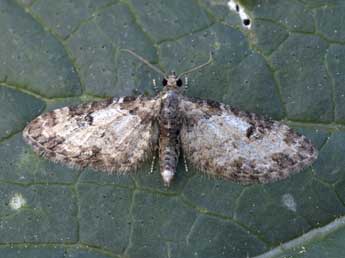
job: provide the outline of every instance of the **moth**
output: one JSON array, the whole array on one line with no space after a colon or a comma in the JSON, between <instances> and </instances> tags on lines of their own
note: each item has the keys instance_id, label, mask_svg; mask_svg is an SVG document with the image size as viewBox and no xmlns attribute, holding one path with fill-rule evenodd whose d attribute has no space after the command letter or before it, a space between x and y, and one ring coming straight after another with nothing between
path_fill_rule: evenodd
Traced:
<instances>
[{"instance_id":1,"label":"moth","mask_svg":"<svg viewBox=\"0 0 345 258\"><path fill-rule=\"evenodd\" d=\"M111 173L128 173L135 170L147 159L155 159L158 151L160 172L165 186L169 186L174 178L178 161L181 153L187 162L198 170L207 174L242 183L266 183L283 179L309 165L317 158L317 151L310 141L281 122L270 120L256 114L242 111L216 101L188 97L183 95L182 76L205 66L212 62L212 55L207 63L198 66L178 76L174 73L167 75L131 50L123 50L133 55L156 71L163 75L163 89L153 97L141 96L127 96L60 108L41 115L36 118L25 127L23 134L24 140L33 146L34 151L50 160L81 168L89 167Z\"/></svg>"}]
</instances>

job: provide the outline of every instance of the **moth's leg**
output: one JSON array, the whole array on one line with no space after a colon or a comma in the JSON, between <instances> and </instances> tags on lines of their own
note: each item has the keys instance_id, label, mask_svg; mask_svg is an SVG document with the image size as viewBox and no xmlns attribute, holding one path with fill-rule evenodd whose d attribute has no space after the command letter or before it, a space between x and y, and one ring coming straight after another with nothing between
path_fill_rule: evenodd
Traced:
<instances>
[{"instance_id":1,"label":"moth's leg","mask_svg":"<svg viewBox=\"0 0 345 258\"><path fill-rule=\"evenodd\" d=\"M150 170L149 174L152 174L153 172L156 159L157 153L155 152L152 159Z\"/></svg>"},{"instance_id":2,"label":"moth's leg","mask_svg":"<svg viewBox=\"0 0 345 258\"><path fill-rule=\"evenodd\" d=\"M187 91L188 89L188 78L186 75L185 80L184 87L184 91Z\"/></svg>"},{"instance_id":3,"label":"moth's leg","mask_svg":"<svg viewBox=\"0 0 345 258\"><path fill-rule=\"evenodd\" d=\"M156 79L152 79L153 88L156 94L157 92L158 94L158 88L156 83Z\"/></svg>"},{"instance_id":4,"label":"moth's leg","mask_svg":"<svg viewBox=\"0 0 345 258\"><path fill-rule=\"evenodd\" d=\"M184 161L185 172L188 173L189 169L188 168L188 164L186 158L185 153L183 153L183 157Z\"/></svg>"}]
</instances>

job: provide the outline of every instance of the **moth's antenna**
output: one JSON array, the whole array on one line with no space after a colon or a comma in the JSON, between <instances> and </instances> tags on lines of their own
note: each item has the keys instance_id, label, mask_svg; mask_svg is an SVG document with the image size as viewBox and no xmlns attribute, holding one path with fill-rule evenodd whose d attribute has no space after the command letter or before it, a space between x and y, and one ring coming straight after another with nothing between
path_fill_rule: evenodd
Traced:
<instances>
[{"instance_id":1,"label":"moth's antenna","mask_svg":"<svg viewBox=\"0 0 345 258\"><path fill-rule=\"evenodd\" d=\"M209 60L207 62L195 67L180 74L177 78L181 78L182 76L195 71L200 69L212 63L213 59L212 57L212 53L210 51L209 56Z\"/></svg>"},{"instance_id":2,"label":"moth's antenna","mask_svg":"<svg viewBox=\"0 0 345 258\"><path fill-rule=\"evenodd\" d=\"M125 51L136 57L138 59L151 68L162 75L163 75L164 79L166 77L165 73L160 70L160 69L153 65L147 60L140 56L134 52L128 49L121 49L121 51Z\"/></svg>"}]
</instances>

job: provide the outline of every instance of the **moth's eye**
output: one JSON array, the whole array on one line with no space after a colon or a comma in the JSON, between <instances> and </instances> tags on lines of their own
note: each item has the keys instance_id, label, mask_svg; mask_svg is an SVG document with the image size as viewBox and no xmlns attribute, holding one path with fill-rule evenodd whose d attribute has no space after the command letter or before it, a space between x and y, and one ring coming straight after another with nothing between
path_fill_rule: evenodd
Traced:
<instances>
[{"instance_id":1,"label":"moth's eye","mask_svg":"<svg viewBox=\"0 0 345 258\"><path fill-rule=\"evenodd\" d=\"M181 79L178 79L176 82L177 86L180 87L181 87L183 83Z\"/></svg>"},{"instance_id":2,"label":"moth's eye","mask_svg":"<svg viewBox=\"0 0 345 258\"><path fill-rule=\"evenodd\" d=\"M164 78L162 82L163 86L166 86L167 84L167 80L165 79Z\"/></svg>"}]
</instances>

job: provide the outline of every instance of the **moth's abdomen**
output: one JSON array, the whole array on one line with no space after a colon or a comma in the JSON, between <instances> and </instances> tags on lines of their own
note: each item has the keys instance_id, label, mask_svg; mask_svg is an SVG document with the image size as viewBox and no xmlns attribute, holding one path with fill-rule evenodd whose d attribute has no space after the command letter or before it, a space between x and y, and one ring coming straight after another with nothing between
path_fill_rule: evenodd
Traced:
<instances>
[{"instance_id":1,"label":"moth's abdomen","mask_svg":"<svg viewBox=\"0 0 345 258\"><path fill-rule=\"evenodd\" d=\"M160 130L159 147L160 167L160 171L165 185L168 187L176 172L176 169L180 151L180 141L179 136L181 124L181 120L178 111L178 103L179 99L177 94L174 92L167 92L163 100L159 120Z\"/></svg>"}]
</instances>

